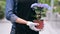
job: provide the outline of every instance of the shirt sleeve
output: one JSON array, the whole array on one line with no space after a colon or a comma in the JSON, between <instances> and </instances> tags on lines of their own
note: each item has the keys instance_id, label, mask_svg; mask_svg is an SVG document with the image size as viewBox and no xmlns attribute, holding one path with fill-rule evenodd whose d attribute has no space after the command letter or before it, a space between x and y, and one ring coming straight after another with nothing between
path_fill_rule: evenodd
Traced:
<instances>
[{"instance_id":1,"label":"shirt sleeve","mask_svg":"<svg viewBox=\"0 0 60 34\"><path fill-rule=\"evenodd\" d=\"M13 13L13 4L14 6L13 0L6 0L6 10L5 15L6 13L6 19L12 22L15 22L18 17Z\"/></svg>"}]
</instances>

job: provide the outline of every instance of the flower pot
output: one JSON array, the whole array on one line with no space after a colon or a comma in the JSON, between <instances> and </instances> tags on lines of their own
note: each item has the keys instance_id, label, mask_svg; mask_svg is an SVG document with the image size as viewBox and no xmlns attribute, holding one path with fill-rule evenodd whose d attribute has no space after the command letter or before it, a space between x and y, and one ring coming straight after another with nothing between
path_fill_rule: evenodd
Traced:
<instances>
[{"instance_id":1,"label":"flower pot","mask_svg":"<svg viewBox=\"0 0 60 34\"><path fill-rule=\"evenodd\" d=\"M43 20L33 20L34 23L39 23L38 27L37 25L36 28L41 29L43 29L44 25L44 24Z\"/></svg>"}]
</instances>

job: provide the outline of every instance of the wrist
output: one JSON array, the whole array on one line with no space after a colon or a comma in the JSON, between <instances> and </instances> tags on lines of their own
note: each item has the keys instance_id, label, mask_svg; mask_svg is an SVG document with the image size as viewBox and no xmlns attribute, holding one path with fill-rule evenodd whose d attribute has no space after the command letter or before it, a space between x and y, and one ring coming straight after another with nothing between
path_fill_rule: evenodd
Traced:
<instances>
[{"instance_id":1,"label":"wrist","mask_svg":"<svg viewBox=\"0 0 60 34\"><path fill-rule=\"evenodd\" d=\"M32 25L30 24L34 22L27 21L26 25L28 25L26 26Z\"/></svg>"}]
</instances>

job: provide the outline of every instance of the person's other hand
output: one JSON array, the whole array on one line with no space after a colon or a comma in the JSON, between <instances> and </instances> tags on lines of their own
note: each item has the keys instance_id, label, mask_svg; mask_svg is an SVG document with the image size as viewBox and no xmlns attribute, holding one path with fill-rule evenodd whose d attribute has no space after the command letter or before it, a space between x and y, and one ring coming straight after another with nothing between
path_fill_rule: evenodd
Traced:
<instances>
[{"instance_id":1,"label":"person's other hand","mask_svg":"<svg viewBox=\"0 0 60 34\"><path fill-rule=\"evenodd\" d=\"M38 28L34 27L40 25L37 23L35 23L28 21L27 24L31 30L38 31L42 30L40 29L36 29Z\"/></svg>"}]
</instances>

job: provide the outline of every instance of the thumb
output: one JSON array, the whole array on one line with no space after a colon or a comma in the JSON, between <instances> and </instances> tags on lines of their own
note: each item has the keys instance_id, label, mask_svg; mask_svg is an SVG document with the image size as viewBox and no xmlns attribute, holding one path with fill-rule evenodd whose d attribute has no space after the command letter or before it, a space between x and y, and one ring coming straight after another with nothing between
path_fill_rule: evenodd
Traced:
<instances>
[{"instance_id":1,"label":"thumb","mask_svg":"<svg viewBox=\"0 0 60 34\"><path fill-rule=\"evenodd\" d=\"M33 23L33 25L38 26L40 24L38 23Z\"/></svg>"}]
</instances>

